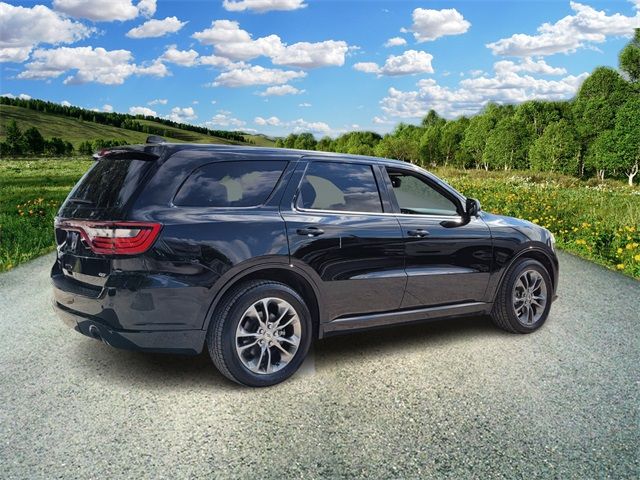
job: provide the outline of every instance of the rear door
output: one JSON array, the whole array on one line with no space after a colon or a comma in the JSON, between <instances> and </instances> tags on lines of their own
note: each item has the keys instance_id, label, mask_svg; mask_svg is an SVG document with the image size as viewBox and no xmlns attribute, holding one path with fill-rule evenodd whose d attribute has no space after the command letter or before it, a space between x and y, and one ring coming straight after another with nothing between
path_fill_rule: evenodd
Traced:
<instances>
[{"instance_id":1,"label":"rear door","mask_svg":"<svg viewBox=\"0 0 640 480\"><path fill-rule=\"evenodd\" d=\"M408 278L402 308L438 306L483 301L490 274L492 258L492 244L490 231L482 219L463 215L462 205L459 199L437 182L417 171L394 166L386 168L394 198L400 211L397 216L401 225L404 242L405 261Z\"/></svg>"},{"instance_id":2,"label":"rear door","mask_svg":"<svg viewBox=\"0 0 640 480\"><path fill-rule=\"evenodd\" d=\"M381 196L378 185L381 181L378 169L370 164L322 158L307 158L299 163L296 190L280 208L285 220L292 262L303 268L312 270L320 280L323 298L329 319L352 315L393 310L400 306L406 282L403 256L402 233L397 219L389 211L389 204Z\"/></svg>"}]
</instances>

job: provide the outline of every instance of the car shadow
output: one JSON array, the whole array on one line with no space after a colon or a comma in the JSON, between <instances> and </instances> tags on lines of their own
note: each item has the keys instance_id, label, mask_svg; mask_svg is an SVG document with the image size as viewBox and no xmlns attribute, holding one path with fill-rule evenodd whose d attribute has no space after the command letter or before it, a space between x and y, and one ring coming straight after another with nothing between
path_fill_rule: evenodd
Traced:
<instances>
[{"instance_id":1,"label":"car shadow","mask_svg":"<svg viewBox=\"0 0 640 480\"><path fill-rule=\"evenodd\" d=\"M396 350L405 350L419 347L428 349L429 345L464 341L481 336L509 335L495 327L488 316L474 316L430 321L416 322L408 324L384 327L343 335L329 337L318 342L316 346L317 355L322 356L324 360L331 360L334 356L343 358L352 356L367 360L367 355L375 356Z\"/></svg>"},{"instance_id":2,"label":"car shadow","mask_svg":"<svg viewBox=\"0 0 640 480\"><path fill-rule=\"evenodd\" d=\"M75 355L78 360L74 367L83 369L84 374L97 376L107 384L132 385L141 388L201 388L232 392L245 388L229 380L216 370L206 351L196 356L188 356L139 352L116 349L92 339L78 338ZM381 328L331 337L315 342L312 350L316 360L311 371L322 371L324 365L334 364L338 360L358 359L364 362L383 353L398 350L409 350L415 348L424 348L445 342L459 342L482 336L509 335L495 328L488 317L468 317Z\"/></svg>"}]
</instances>

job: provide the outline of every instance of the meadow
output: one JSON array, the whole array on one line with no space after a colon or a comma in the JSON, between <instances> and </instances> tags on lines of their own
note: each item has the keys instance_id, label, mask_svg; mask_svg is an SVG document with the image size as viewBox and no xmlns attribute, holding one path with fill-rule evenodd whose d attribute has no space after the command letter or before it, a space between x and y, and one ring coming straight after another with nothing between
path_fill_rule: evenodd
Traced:
<instances>
[{"instance_id":1,"label":"meadow","mask_svg":"<svg viewBox=\"0 0 640 480\"><path fill-rule=\"evenodd\" d=\"M630 187L619 181L598 182L593 179L586 181L558 174L508 171L460 170L449 168L437 168L433 171L467 196L478 198L486 211L524 218L547 228L554 233L559 248L636 278L640 278L640 187ZM54 249L52 222L56 212L71 188L91 164L91 160L71 158L59 159L0 160L0 271L5 271Z\"/></svg>"}]
</instances>

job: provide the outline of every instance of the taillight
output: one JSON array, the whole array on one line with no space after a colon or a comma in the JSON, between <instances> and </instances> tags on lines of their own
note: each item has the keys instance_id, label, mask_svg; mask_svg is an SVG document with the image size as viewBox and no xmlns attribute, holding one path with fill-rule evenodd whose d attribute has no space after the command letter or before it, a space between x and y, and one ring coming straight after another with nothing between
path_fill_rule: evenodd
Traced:
<instances>
[{"instance_id":1,"label":"taillight","mask_svg":"<svg viewBox=\"0 0 640 480\"><path fill-rule=\"evenodd\" d=\"M131 222L127 221L117 222L104 222L100 221L56 219L54 227L70 231L77 231L93 252L100 254L123 255L131 255L143 253L150 248L155 241L161 229L162 225L158 223L146 222Z\"/></svg>"}]
</instances>

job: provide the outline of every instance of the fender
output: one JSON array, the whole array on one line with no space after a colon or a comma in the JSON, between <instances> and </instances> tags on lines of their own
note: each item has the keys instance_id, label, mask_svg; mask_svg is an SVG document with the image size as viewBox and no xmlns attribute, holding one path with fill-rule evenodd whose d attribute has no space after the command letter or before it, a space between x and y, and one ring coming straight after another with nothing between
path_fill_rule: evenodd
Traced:
<instances>
[{"instance_id":1,"label":"fender","mask_svg":"<svg viewBox=\"0 0 640 480\"><path fill-rule=\"evenodd\" d=\"M206 313L202 329L206 331L209 327L214 312L226 292L232 287L244 278L261 271L277 269L296 274L302 277L312 289L315 296L318 307L319 324L325 320L324 303L317 281L302 268L299 268L287 262L285 257L280 261L274 259L254 265L246 266L242 269L231 272L227 272L211 289L217 289L215 295Z\"/></svg>"},{"instance_id":2,"label":"fender","mask_svg":"<svg viewBox=\"0 0 640 480\"><path fill-rule=\"evenodd\" d=\"M507 271L511 268L511 266L521 258L533 253L543 255L552 267L549 273L552 280L554 297L556 297L556 293L558 281L558 264L557 257L552 253L547 245L541 242L534 242L523 245L521 249L514 253L508 261L503 265L498 267L499 269L491 280L489 286L491 295L490 301L494 301L496 293L502 284Z\"/></svg>"}]
</instances>

